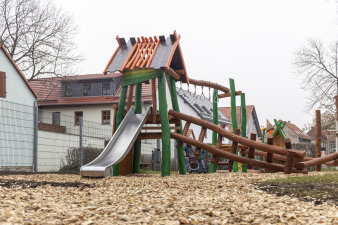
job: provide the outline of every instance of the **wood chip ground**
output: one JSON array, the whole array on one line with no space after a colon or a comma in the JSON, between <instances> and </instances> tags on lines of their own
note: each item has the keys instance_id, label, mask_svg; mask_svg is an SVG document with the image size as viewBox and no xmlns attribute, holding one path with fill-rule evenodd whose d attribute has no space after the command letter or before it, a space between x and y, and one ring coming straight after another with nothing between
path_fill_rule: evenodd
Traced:
<instances>
[{"instance_id":1,"label":"wood chip ground","mask_svg":"<svg viewBox=\"0 0 338 225\"><path fill-rule=\"evenodd\" d=\"M316 205L312 202L303 202L294 197L272 195L260 190L253 183L268 179L288 176L283 174L227 173L175 175L163 178L156 174L127 176L99 179L82 178L77 175L58 175L54 174L40 175L16 175L0 176L0 180L32 181L33 186L22 186L18 181L14 185L0 186L0 224L338 224L338 211L335 205L327 203ZM61 186L54 183L66 183L76 185ZM323 173L311 173L306 176ZM292 174L291 176L305 176Z\"/></svg>"}]
</instances>

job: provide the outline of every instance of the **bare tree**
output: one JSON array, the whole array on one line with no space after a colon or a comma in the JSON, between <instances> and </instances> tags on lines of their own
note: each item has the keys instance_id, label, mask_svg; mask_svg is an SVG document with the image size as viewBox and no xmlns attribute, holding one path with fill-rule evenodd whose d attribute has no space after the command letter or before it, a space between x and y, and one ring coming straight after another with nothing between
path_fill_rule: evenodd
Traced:
<instances>
[{"instance_id":1,"label":"bare tree","mask_svg":"<svg viewBox=\"0 0 338 225\"><path fill-rule=\"evenodd\" d=\"M308 99L308 105L312 108L315 106L327 110L332 113L336 113L334 97L337 95L337 87L338 83L337 70L337 45L336 43L330 46L325 47L320 40L309 39L306 46L296 51L295 56L295 64L297 68L298 75L303 78L303 88L311 93Z\"/></svg>"},{"instance_id":2,"label":"bare tree","mask_svg":"<svg viewBox=\"0 0 338 225\"><path fill-rule=\"evenodd\" d=\"M41 77L60 76L74 73L73 70L78 62L82 60L81 55L76 53L76 46L73 40L77 30L72 17L66 14L60 9L56 7L49 1L43 4L38 0L0 0L0 40L8 50L11 55L28 79L32 79Z\"/></svg>"}]
</instances>

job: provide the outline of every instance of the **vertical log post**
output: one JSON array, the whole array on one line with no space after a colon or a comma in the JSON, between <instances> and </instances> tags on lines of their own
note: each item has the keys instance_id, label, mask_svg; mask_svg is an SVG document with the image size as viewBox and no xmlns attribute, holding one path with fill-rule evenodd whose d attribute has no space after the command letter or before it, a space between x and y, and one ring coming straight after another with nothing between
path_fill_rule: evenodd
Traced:
<instances>
[{"instance_id":1,"label":"vertical log post","mask_svg":"<svg viewBox=\"0 0 338 225\"><path fill-rule=\"evenodd\" d=\"M273 159L273 153L267 152L266 162L272 163ZM267 143L267 144L272 145L273 145L273 138L268 138Z\"/></svg>"},{"instance_id":2,"label":"vertical log post","mask_svg":"<svg viewBox=\"0 0 338 225\"><path fill-rule=\"evenodd\" d=\"M212 159L210 160L213 160L216 165L215 172L217 171L218 164L220 159L219 155L213 155ZM220 135L218 135L217 143L216 144L216 148L221 149L222 143L222 139L224 138ZM224 129L225 128L225 124L221 124L220 127Z\"/></svg>"},{"instance_id":3,"label":"vertical log post","mask_svg":"<svg viewBox=\"0 0 338 225\"><path fill-rule=\"evenodd\" d=\"M177 95L176 86L176 82L172 76L169 76L170 92L173 110L180 112L180 110ZM183 143L178 141L176 141L177 147L177 155L178 159L179 173L182 174L186 174L185 167L184 152ZM180 119L180 123L174 125L177 127L179 127L179 129L175 131L177 132L175 133L182 134L182 123Z\"/></svg>"},{"instance_id":4,"label":"vertical log post","mask_svg":"<svg viewBox=\"0 0 338 225\"><path fill-rule=\"evenodd\" d=\"M128 112L132 105L132 101L134 89L135 84L131 84L129 87L128 104L127 102L127 112Z\"/></svg>"},{"instance_id":5,"label":"vertical log post","mask_svg":"<svg viewBox=\"0 0 338 225\"><path fill-rule=\"evenodd\" d=\"M213 91L213 123L216 125L218 125L218 98L217 93L218 95L218 91L219 90L215 89ZM214 130L212 133L212 145L216 145L217 143L217 134ZM212 173L216 172L216 166L215 162L211 162L210 165L210 173Z\"/></svg>"},{"instance_id":6,"label":"vertical log post","mask_svg":"<svg viewBox=\"0 0 338 225\"><path fill-rule=\"evenodd\" d=\"M152 111L152 123L154 123L155 125L157 118L156 119L157 109L157 105L156 90L156 78L155 78L151 80L152 88L152 102L153 106Z\"/></svg>"},{"instance_id":7,"label":"vertical log post","mask_svg":"<svg viewBox=\"0 0 338 225\"><path fill-rule=\"evenodd\" d=\"M251 147L249 147L248 152L248 158L249 158L253 159L254 157L255 149ZM250 138L250 140L256 140L256 135L255 133L251 133ZM246 167L249 169L253 169L253 165L251 164L250 164Z\"/></svg>"},{"instance_id":8,"label":"vertical log post","mask_svg":"<svg viewBox=\"0 0 338 225\"><path fill-rule=\"evenodd\" d=\"M134 144L134 150L133 169L133 173L140 173L140 169L141 151L141 140L139 139L137 139ZM136 84L135 93L135 113L137 114L141 114L142 112L142 104L141 100L142 92L142 83L138 83Z\"/></svg>"},{"instance_id":9,"label":"vertical log post","mask_svg":"<svg viewBox=\"0 0 338 225\"><path fill-rule=\"evenodd\" d=\"M245 94L246 93L242 93L241 96L241 101L242 115L241 132L241 136L244 137L246 137L246 122L247 122L246 120L247 116L246 111ZM247 172L247 166L246 164L242 164L242 172ZM240 155L243 156L245 156L245 154Z\"/></svg>"},{"instance_id":10,"label":"vertical log post","mask_svg":"<svg viewBox=\"0 0 338 225\"><path fill-rule=\"evenodd\" d=\"M123 115L124 111L126 97L127 91L128 86L123 86L121 90L121 92L119 100L117 113L116 118L116 125L115 130L117 130L117 129L121 123L123 119ZM113 176L119 176L119 164L117 164L113 166Z\"/></svg>"},{"instance_id":11,"label":"vertical log post","mask_svg":"<svg viewBox=\"0 0 338 225\"><path fill-rule=\"evenodd\" d=\"M291 174L292 169L295 163L295 159L296 153L292 151L289 150L287 154L286 159L284 171L285 174ZM284 142L285 143L285 147L288 149L292 148L291 142L289 138L286 138Z\"/></svg>"},{"instance_id":12,"label":"vertical log post","mask_svg":"<svg viewBox=\"0 0 338 225\"><path fill-rule=\"evenodd\" d=\"M158 76L158 81L159 103L159 108L161 124L162 134L162 156L161 175L164 176L169 176L170 174L171 155L170 146L170 128L169 123L167 105L166 90L166 88L167 90L165 73L163 72L162 76Z\"/></svg>"},{"instance_id":13,"label":"vertical log post","mask_svg":"<svg viewBox=\"0 0 338 225\"><path fill-rule=\"evenodd\" d=\"M316 135L315 150L315 157L321 157L321 114L320 110L316 110L316 125L315 130L316 128L315 137ZM321 165L315 165L316 171L321 171Z\"/></svg>"},{"instance_id":14,"label":"vertical log post","mask_svg":"<svg viewBox=\"0 0 338 225\"><path fill-rule=\"evenodd\" d=\"M236 154L238 146L238 142L233 141L231 148L231 152L232 154ZM233 169L234 161L229 160L229 171L230 173ZM239 135L240 133L240 129L236 128L238 129L235 129L234 134Z\"/></svg>"},{"instance_id":15,"label":"vertical log post","mask_svg":"<svg viewBox=\"0 0 338 225\"><path fill-rule=\"evenodd\" d=\"M229 79L230 86L231 102L231 117L233 129L234 132L238 127L238 125L236 113L236 99L235 86L234 79ZM234 162L233 165L233 172L238 172L238 162ZM237 148L235 154L238 154L238 150Z\"/></svg>"}]
</instances>

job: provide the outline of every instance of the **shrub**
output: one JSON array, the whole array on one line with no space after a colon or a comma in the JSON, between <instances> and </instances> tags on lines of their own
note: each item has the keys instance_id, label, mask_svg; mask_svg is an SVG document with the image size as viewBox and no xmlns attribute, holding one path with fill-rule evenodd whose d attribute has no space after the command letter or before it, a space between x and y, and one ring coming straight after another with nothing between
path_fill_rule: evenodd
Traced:
<instances>
[{"instance_id":1,"label":"shrub","mask_svg":"<svg viewBox=\"0 0 338 225\"><path fill-rule=\"evenodd\" d=\"M71 147L72 148L68 148L65 158L66 159L61 160L61 164L60 171L79 171L80 167L80 159L79 155L80 149ZM83 165L84 165L90 162L99 156L103 150L104 149L98 148L88 147L84 147L83 150Z\"/></svg>"}]
</instances>

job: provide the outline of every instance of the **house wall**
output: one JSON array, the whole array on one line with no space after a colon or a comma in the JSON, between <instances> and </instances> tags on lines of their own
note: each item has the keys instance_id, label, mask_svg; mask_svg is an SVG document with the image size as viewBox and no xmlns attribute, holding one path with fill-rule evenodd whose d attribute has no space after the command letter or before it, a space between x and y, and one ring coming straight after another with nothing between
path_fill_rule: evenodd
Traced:
<instances>
[{"instance_id":1,"label":"house wall","mask_svg":"<svg viewBox=\"0 0 338 225\"><path fill-rule=\"evenodd\" d=\"M1 48L0 50L0 71L6 72L6 92L7 90L6 98L0 98L0 163L1 168L9 169L15 167L23 168L23 170L27 170L27 168L32 168L33 162L34 132L34 111L35 97L23 79ZM15 168L16 171L21 169Z\"/></svg>"},{"instance_id":2,"label":"house wall","mask_svg":"<svg viewBox=\"0 0 338 225\"><path fill-rule=\"evenodd\" d=\"M291 141L291 143L299 143L299 137L292 131L286 126L285 126L283 130L287 139L288 137Z\"/></svg>"},{"instance_id":3,"label":"house wall","mask_svg":"<svg viewBox=\"0 0 338 225\"><path fill-rule=\"evenodd\" d=\"M254 121L253 116L251 116L247 124L247 128L246 135L247 138L250 138L251 133L255 133L256 135L256 141L258 138L258 132L255 125Z\"/></svg>"}]
</instances>

